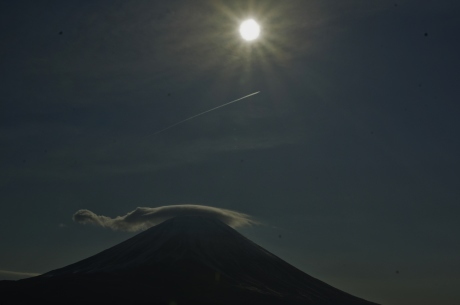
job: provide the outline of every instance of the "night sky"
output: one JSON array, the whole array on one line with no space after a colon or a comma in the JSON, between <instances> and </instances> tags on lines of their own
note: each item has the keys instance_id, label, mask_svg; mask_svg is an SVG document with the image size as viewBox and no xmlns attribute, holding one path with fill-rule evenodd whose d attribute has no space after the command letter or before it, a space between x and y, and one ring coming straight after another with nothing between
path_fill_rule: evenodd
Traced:
<instances>
[{"instance_id":1,"label":"night sky","mask_svg":"<svg viewBox=\"0 0 460 305\"><path fill-rule=\"evenodd\" d=\"M0 6L0 243L0 279L18 278L23 273L42 273L73 263L127 239L135 234L73 223L72 215L81 208L112 217L123 215L137 208L182 204L208 205L249 214L264 224L240 229L241 233L306 273L348 293L382 304L452 305L460 302L460 221L460 135L460 3L456 1L318 0L260 1L186 0L150 1L93 0L89 1L1 1ZM238 32L239 23L250 16L262 25L261 37L253 42L243 41ZM257 91L257 95L219 109L158 134L154 133L186 118Z\"/></svg>"}]
</instances>

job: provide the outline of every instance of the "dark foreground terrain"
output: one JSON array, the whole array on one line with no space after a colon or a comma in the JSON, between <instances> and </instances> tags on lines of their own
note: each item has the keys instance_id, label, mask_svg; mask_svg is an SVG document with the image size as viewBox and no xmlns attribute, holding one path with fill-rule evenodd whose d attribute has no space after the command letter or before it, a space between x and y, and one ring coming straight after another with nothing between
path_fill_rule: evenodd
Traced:
<instances>
[{"instance_id":1,"label":"dark foreground terrain","mask_svg":"<svg viewBox=\"0 0 460 305\"><path fill-rule=\"evenodd\" d=\"M186 216L168 220L137 235L130 239L91 257L63 268L51 271L40 276L18 281L0 281L0 304L30 304L39 303L85 304L89 303L110 304L166 304L170 305L197 304L219 304L223 305L248 304L262 304L273 305L277 304L346 305L370 305L375 304L350 295L324 283L304 273L247 239L231 228L218 220L195 216Z\"/></svg>"}]
</instances>

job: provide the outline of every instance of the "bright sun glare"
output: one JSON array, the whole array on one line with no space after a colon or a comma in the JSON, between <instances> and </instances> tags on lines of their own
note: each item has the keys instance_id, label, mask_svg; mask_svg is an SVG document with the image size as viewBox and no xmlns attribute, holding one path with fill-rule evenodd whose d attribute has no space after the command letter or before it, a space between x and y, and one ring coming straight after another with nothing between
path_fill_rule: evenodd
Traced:
<instances>
[{"instance_id":1,"label":"bright sun glare","mask_svg":"<svg viewBox=\"0 0 460 305\"><path fill-rule=\"evenodd\" d=\"M254 40L259 37L260 31L260 27L258 23L252 19L249 19L241 23L239 30L241 35L245 40L250 41Z\"/></svg>"}]
</instances>

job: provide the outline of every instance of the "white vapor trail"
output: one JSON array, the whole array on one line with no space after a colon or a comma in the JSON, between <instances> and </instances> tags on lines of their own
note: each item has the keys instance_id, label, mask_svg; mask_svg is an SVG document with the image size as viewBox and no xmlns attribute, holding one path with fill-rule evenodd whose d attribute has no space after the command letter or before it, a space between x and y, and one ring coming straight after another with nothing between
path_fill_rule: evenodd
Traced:
<instances>
[{"instance_id":1,"label":"white vapor trail","mask_svg":"<svg viewBox=\"0 0 460 305\"><path fill-rule=\"evenodd\" d=\"M255 92L237 99L219 106L213 108L195 115L178 122L169 126L154 133L154 135L156 135L185 122L193 119L197 117L217 109L224 107L228 105L236 102L249 97L257 94L261 92L260 91L256 91L258 92Z\"/></svg>"}]
</instances>

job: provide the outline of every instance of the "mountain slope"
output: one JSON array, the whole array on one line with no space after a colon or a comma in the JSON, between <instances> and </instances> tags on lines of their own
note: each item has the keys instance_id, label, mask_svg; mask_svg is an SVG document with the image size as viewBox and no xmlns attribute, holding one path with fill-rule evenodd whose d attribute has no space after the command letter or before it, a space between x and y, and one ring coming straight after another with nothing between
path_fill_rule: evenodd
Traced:
<instances>
[{"instance_id":1,"label":"mountain slope","mask_svg":"<svg viewBox=\"0 0 460 305\"><path fill-rule=\"evenodd\" d=\"M101 301L139 303L213 304L353 304L373 304L336 289L300 271L246 238L219 220L196 216L182 216L168 220L100 253L76 263L60 269L54 270L35 278L19 281L10 290L14 291L15 296L20 298L22 289L34 290L38 300L59 301L67 295L79 296L78 291L86 291L88 299ZM55 298L49 288L60 296Z\"/></svg>"}]
</instances>

